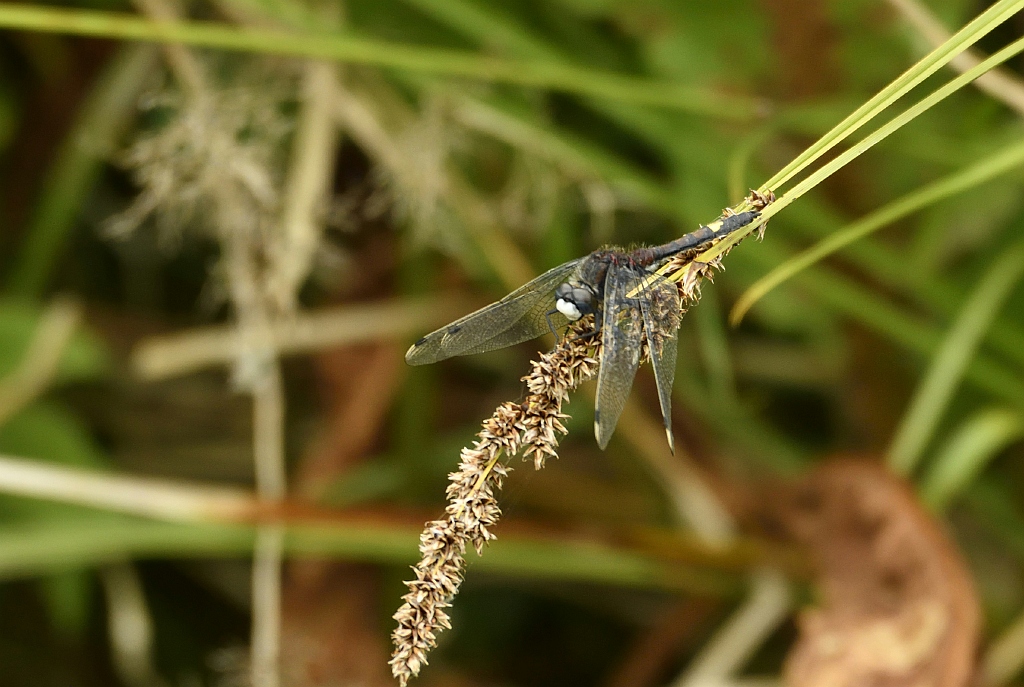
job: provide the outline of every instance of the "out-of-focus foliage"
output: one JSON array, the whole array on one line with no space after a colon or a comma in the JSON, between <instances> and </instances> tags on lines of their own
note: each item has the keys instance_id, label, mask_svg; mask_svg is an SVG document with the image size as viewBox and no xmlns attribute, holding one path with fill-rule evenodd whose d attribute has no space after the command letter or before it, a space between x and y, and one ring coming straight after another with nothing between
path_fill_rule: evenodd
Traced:
<instances>
[{"instance_id":1,"label":"out-of-focus foliage","mask_svg":"<svg viewBox=\"0 0 1024 687\"><path fill-rule=\"evenodd\" d=\"M313 41L359 39L423 61L417 68L381 68L381 57L337 65L325 107L338 131L328 146L327 199L313 213L324 229L301 262L298 312L421 296L429 303L488 303L541 271L607 244L663 243L714 219L932 48L930 41L885 0L323 0L206 0L190 2L47 2L54 9L185 15L247 30L279 31ZM1024 649L1010 629L1024 608L1024 289L1020 288L1024 185L1021 112L970 86L932 108L773 218L763 242L744 241L683 322L675 394L676 464L694 467L745 526L751 499L772 502L772 481L806 471L832 452L863 452L902 470L962 551L979 598L986 674L998 684L1015 678ZM0 420L0 454L98 471L252 486L249 402L232 394L227 365L157 382L141 380L131 369L130 350L151 337L236 321L229 239L247 231L274 247L293 186L310 62L255 44L235 53L188 47L184 57L154 46L5 28L0 35L0 408L4 406L50 299L71 294L86 315L42 387ZM593 444L588 393L572 397L560 457L538 473L517 462L505 489L499 539L469 570L448 631L422 678L425 684L658 685L687 676L719 635L749 575L775 565L799 588L810 580L805 559L748 528L730 548L715 550L679 522L678 502L643 431L658 409L653 379L643 371L632 392L641 411L602 454ZM384 645L421 522L442 512L446 479L483 420L499 402L518 399L535 343L421 368L406 368L401 353L421 332L371 334L357 344L306 348L285 361L290 494L310 507L340 509L338 523L301 522L286 540L286 549L324 561L290 563L283 588L286 685L381 684L387 679ZM165 523L62 503L3 495L0 515L0 686L146 684L150 669L169 685L233 685L247 638L249 527L235 523ZM137 598L118 586L124 562L135 559L154 633L152 665L133 672L110 627ZM755 303L738 327L728 326L729 310L755 281L824 238L846 236L843 245L803 264ZM771 625L741 673L778 677L797 630L789 620ZM931 0L926 7L951 31L985 10L986 2ZM1020 37L1016 18L979 42L987 54ZM1013 88L1024 90L1019 56L1002 67ZM913 91L918 99L951 77L945 69ZM242 188L244 198L224 201L224 188ZM0 493L13 480L0 463Z\"/></svg>"}]
</instances>

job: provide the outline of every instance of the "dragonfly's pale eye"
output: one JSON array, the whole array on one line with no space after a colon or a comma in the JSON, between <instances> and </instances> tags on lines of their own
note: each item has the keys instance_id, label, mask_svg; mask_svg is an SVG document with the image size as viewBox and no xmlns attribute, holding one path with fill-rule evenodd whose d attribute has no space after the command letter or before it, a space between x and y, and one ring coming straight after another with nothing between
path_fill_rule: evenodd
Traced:
<instances>
[{"instance_id":1,"label":"dragonfly's pale eye","mask_svg":"<svg viewBox=\"0 0 1024 687\"><path fill-rule=\"evenodd\" d=\"M581 318L582 314L577 306L573 303L562 298L558 298L556 302L556 309L570 320L575 321Z\"/></svg>"}]
</instances>

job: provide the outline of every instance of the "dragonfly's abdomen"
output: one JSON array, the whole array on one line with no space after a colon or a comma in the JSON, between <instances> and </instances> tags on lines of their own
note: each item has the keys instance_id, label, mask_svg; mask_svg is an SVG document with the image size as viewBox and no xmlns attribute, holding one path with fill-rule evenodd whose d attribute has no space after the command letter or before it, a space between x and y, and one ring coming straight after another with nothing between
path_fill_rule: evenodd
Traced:
<instances>
[{"instance_id":1,"label":"dragonfly's abdomen","mask_svg":"<svg viewBox=\"0 0 1024 687\"><path fill-rule=\"evenodd\" d=\"M756 211L748 211L724 217L708 226L702 226L697 230L668 243L651 248L642 248L630 253L639 265L646 267L656 261L675 255L684 251L702 247L724 237L754 221L761 214Z\"/></svg>"}]
</instances>

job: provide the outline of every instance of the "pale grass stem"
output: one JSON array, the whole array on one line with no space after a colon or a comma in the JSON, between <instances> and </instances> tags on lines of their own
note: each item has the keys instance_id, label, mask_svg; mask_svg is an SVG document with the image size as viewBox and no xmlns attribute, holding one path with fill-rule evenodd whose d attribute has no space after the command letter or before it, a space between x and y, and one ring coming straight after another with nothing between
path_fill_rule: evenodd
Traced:
<instances>
[{"instance_id":1,"label":"pale grass stem","mask_svg":"<svg viewBox=\"0 0 1024 687\"><path fill-rule=\"evenodd\" d=\"M915 0L888 0L889 4L900 13L905 21L911 26L933 47L937 47L950 39L951 34L942 23L926 6ZM1024 114L1024 83L1009 71L1002 68L995 68L975 79L974 84L978 89L1003 102L1020 114ZM973 50L966 50L950 60L949 66L962 74L982 61Z\"/></svg>"},{"instance_id":2,"label":"pale grass stem","mask_svg":"<svg viewBox=\"0 0 1024 687\"><path fill-rule=\"evenodd\" d=\"M5 422L44 392L57 373L61 358L79 324L81 317L81 307L69 299L57 298L43 312L27 346L25 354L14 371L0 380L0 424Z\"/></svg>"},{"instance_id":3,"label":"pale grass stem","mask_svg":"<svg viewBox=\"0 0 1024 687\"><path fill-rule=\"evenodd\" d=\"M270 322L268 344L277 356L305 354L328 348L411 336L416 332L445 324L473 304L464 297L454 294L444 294L437 297L402 297L365 304L355 304L302 312ZM217 325L152 337L139 344L132 353L132 368L143 380L154 381L234 362L242 345L243 335L235 325Z\"/></svg>"},{"instance_id":4,"label":"pale grass stem","mask_svg":"<svg viewBox=\"0 0 1024 687\"><path fill-rule=\"evenodd\" d=\"M130 562L122 562L110 565L100 570L98 576L101 583L106 601L111 662L116 673L123 684L129 687L167 687L167 683L160 677L154 665L153 654L155 633L153 620L150 614L139 574Z\"/></svg>"},{"instance_id":5,"label":"pale grass stem","mask_svg":"<svg viewBox=\"0 0 1024 687\"><path fill-rule=\"evenodd\" d=\"M45 499L173 522L242 522L254 519L259 508L251 493L241 489L109 473L5 455L0 455L0 492L32 498Z\"/></svg>"}]
</instances>

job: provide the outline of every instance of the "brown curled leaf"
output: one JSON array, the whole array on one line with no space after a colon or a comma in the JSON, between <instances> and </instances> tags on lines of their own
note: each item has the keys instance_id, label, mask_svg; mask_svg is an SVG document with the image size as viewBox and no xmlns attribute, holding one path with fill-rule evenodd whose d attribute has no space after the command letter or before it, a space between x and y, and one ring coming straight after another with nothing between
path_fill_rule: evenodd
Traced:
<instances>
[{"instance_id":1,"label":"brown curled leaf","mask_svg":"<svg viewBox=\"0 0 1024 687\"><path fill-rule=\"evenodd\" d=\"M821 602L799 614L799 638L786 659L784 674L787 687L961 687L969 683L973 674L980 616L971 577L956 548L933 517L924 510L907 484L876 463L847 459L831 459L786 493L780 518L788 532L809 547L816 564Z\"/></svg>"}]
</instances>

